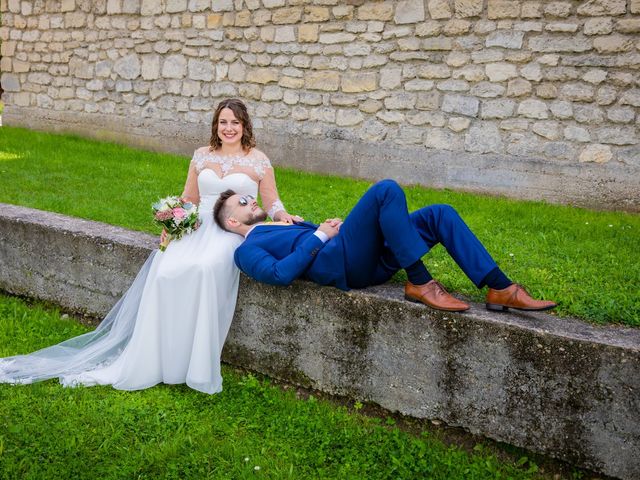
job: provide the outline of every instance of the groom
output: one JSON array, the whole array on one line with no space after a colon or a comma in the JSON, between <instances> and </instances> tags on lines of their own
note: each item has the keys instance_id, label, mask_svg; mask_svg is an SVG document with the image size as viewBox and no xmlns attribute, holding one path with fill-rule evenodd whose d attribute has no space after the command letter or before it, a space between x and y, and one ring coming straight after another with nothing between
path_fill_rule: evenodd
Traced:
<instances>
[{"instance_id":1,"label":"groom","mask_svg":"<svg viewBox=\"0 0 640 480\"><path fill-rule=\"evenodd\" d=\"M214 208L215 221L222 229L244 236L245 240L235 253L236 264L248 275L261 282L277 285L288 285L298 278L305 278L321 285L331 285L343 290L365 287L385 283L398 269L404 269L409 277L405 287L405 298L440 310L451 311L465 311L470 305L450 295L439 282L433 279L420 258L440 242L468 277L478 288L489 287L485 306L491 310L505 311L509 308L532 311L547 310L556 307L555 302L534 300L523 287L510 281L453 208L447 205L431 205L409 214L404 192L394 180L384 180L375 184L363 195L344 222L339 219L328 219L319 226L304 221L290 225L278 222L265 223L267 216L251 195L242 196L229 189L221 194Z\"/></svg>"}]
</instances>

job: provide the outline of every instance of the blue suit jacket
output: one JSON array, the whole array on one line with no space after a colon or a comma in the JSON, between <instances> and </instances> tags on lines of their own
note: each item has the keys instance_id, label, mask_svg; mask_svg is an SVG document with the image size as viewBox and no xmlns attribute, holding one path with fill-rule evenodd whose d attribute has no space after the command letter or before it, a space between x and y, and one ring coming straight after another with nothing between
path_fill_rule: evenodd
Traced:
<instances>
[{"instance_id":1,"label":"blue suit jacket","mask_svg":"<svg viewBox=\"0 0 640 480\"><path fill-rule=\"evenodd\" d=\"M236 250L234 256L236 264L245 273L258 281L274 285L288 285L298 278L305 278L321 285L331 285L344 290L349 290L346 280L344 258L344 246L338 235L324 244L314 233L318 225L306 222L301 222L293 225L272 225L266 224L255 227L240 246Z\"/></svg>"}]
</instances>

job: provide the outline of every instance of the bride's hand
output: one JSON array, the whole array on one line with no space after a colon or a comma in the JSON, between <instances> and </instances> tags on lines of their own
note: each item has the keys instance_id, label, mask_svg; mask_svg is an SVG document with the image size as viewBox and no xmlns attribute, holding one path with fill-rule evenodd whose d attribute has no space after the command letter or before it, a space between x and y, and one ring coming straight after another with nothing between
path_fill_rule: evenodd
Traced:
<instances>
[{"instance_id":1,"label":"bride's hand","mask_svg":"<svg viewBox=\"0 0 640 480\"><path fill-rule=\"evenodd\" d=\"M300 222L305 220L301 217L297 215L292 215L286 212L282 211L280 211L274 216L274 220L276 221L280 221L291 224L295 222Z\"/></svg>"},{"instance_id":2,"label":"bride's hand","mask_svg":"<svg viewBox=\"0 0 640 480\"><path fill-rule=\"evenodd\" d=\"M160 236L160 244L164 244L167 239L167 236L168 234L165 228L163 228L163 229Z\"/></svg>"}]
</instances>

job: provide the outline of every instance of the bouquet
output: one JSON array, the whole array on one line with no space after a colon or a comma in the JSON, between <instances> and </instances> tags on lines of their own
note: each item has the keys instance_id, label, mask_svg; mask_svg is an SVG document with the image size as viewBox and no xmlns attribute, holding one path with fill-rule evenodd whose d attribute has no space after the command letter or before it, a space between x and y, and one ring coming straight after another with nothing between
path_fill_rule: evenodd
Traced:
<instances>
[{"instance_id":1,"label":"bouquet","mask_svg":"<svg viewBox=\"0 0 640 480\"><path fill-rule=\"evenodd\" d=\"M165 237L159 246L160 251L165 251L171 240L176 239L180 239L183 235L191 233L199 228L200 224L198 213L198 207L192 203L188 202L181 198L176 196L170 196L159 200L152 205L155 222L164 228L166 232Z\"/></svg>"}]
</instances>

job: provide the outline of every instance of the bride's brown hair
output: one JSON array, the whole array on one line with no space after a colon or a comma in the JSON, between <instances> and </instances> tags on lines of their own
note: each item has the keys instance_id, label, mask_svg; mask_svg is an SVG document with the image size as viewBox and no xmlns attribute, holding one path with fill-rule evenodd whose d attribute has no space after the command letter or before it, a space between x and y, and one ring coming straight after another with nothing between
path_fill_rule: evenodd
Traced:
<instances>
[{"instance_id":1,"label":"bride's brown hair","mask_svg":"<svg viewBox=\"0 0 640 480\"><path fill-rule=\"evenodd\" d=\"M241 140L241 144L245 152L256 146L255 138L254 138L251 120L245 105L241 100L233 98L221 101L217 107L212 120L210 146L211 151L219 149L222 143L217 133L219 118L221 111L225 108L231 109L234 115L240 122L243 128L243 132Z\"/></svg>"}]
</instances>

